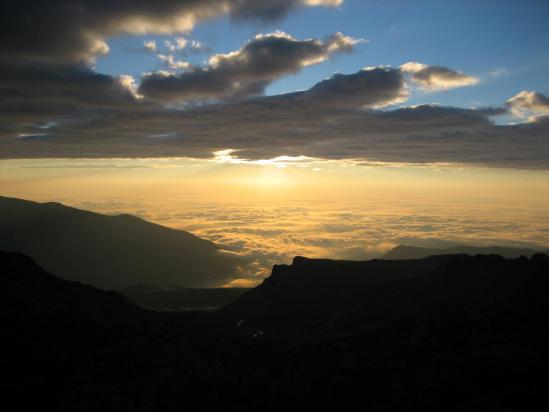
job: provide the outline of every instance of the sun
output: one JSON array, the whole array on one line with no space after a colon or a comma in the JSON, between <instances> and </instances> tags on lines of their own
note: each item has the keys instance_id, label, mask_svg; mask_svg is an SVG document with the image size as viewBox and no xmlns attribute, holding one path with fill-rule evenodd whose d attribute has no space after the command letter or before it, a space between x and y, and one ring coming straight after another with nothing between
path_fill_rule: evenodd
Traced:
<instances>
[{"instance_id":1,"label":"sun","mask_svg":"<svg viewBox=\"0 0 549 412\"><path fill-rule=\"evenodd\" d=\"M293 184L293 180L287 169L270 165L268 166L261 166L256 169L256 174L249 176L246 180L249 185L266 188L291 186Z\"/></svg>"}]
</instances>

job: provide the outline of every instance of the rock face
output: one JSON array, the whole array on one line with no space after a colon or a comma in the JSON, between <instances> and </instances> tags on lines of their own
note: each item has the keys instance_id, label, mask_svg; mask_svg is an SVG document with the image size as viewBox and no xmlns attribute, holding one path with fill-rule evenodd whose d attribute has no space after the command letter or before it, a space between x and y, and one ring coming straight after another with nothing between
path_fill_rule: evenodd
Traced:
<instances>
[{"instance_id":1,"label":"rock face","mask_svg":"<svg viewBox=\"0 0 549 412\"><path fill-rule=\"evenodd\" d=\"M217 245L187 232L168 228L128 215L108 216L68 207L57 203L39 203L4 197L0 197L0 250L21 252L30 256L46 269L63 278L80 281L105 289L122 289L138 283L151 284L164 284L189 287L211 287L219 285L230 279L238 260L219 251Z\"/></svg>"}]
</instances>

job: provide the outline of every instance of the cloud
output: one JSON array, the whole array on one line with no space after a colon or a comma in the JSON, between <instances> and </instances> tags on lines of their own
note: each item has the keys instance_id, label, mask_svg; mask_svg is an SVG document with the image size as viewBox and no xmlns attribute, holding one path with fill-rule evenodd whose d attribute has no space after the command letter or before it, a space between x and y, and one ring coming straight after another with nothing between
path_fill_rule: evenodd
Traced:
<instances>
[{"instance_id":1,"label":"cloud","mask_svg":"<svg viewBox=\"0 0 549 412\"><path fill-rule=\"evenodd\" d=\"M273 264L290 262L295 255L337 259L368 259L379 257L398 244L445 248L462 244L489 246L496 244L514 247L529 247L542 250L548 247L546 234L549 229L549 220L537 218L536 205L526 202L520 212L509 208L506 202L493 206L474 196L466 202L455 202L457 197L463 199L462 195L437 197L437 202L428 197L421 199L401 197L398 202L384 191L380 194L373 191L366 199L353 192L347 197L343 196L337 204L322 201L323 197L301 202L299 207L281 207L277 202L271 201L266 204L251 205L247 201L200 204L200 208L185 201L188 197L177 198L177 206L158 199L150 199L144 204L120 206L82 205L103 212L133 212L136 208L148 210L151 214L147 218L158 223L191 231L199 236L216 242L245 257L247 264L242 265L236 277L256 281L269 274Z\"/></svg>"},{"instance_id":2,"label":"cloud","mask_svg":"<svg viewBox=\"0 0 549 412\"><path fill-rule=\"evenodd\" d=\"M313 102L318 105L341 108L378 108L404 102L408 99L409 94L405 86L404 80L399 70L385 67L366 68L356 73L347 75L338 73L331 77L318 83L306 92L297 95L302 101Z\"/></svg>"},{"instance_id":3,"label":"cloud","mask_svg":"<svg viewBox=\"0 0 549 412\"><path fill-rule=\"evenodd\" d=\"M173 53L174 52L177 50L177 45L176 43L169 40L164 41L164 43L165 47L169 50L168 51Z\"/></svg>"},{"instance_id":4,"label":"cloud","mask_svg":"<svg viewBox=\"0 0 549 412\"><path fill-rule=\"evenodd\" d=\"M180 36L179 37L175 37L171 40L165 40L162 44L164 45L159 45L154 41L144 41L145 46L144 49L149 52L155 53L160 52L163 47L166 51L157 55L161 59L171 55L173 60L175 60L176 56L187 56L193 54L210 53L211 49L200 41L186 37Z\"/></svg>"},{"instance_id":5,"label":"cloud","mask_svg":"<svg viewBox=\"0 0 549 412\"><path fill-rule=\"evenodd\" d=\"M103 133L107 126L136 118L145 110L150 115L161 108L143 102L133 79L128 76L111 76L97 73L91 68L96 57L108 53L107 37L123 33L143 34L149 33L178 35L172 44L179 53L185 45L190 50L204 50L204 46L196 41L186 44L181 32L192 29L194 25L208 19L227 14L235 19L273 21L299 7L336 6L342 2L329 0L321 1L293 0L274 1L260 0L193 0L123 1L54 0L46 2L35 0L1 2L0 7L0 28L3 40L0 46L0 106L1 114L0 135L13 138L37 136L36 129L46 122L54 121L59 124L46 133L41 132L40 141L56 142L58 138L73 134L78 146L82 124L93 124L94 131ZM190 69L189 63L175 58L171 52L161 56L168 70ZM141 47L150 52L157 52L159 44L152 40L146 40ZM155 135L171 135L172 130L160 131Z\"/></svg>"},{"instance_id":6,"label":"cloud","mask_svg":"<svg viewBox=\"0 0 549 412\"><path fill-rule=\"evenodd\" d=\"M187 45L188 44L188 40L183 37L178 37L180 38L176 38L175 41L176 49L180 50L184 49Z\"/></svg>"},{"instance_id":7,"label":"cloud","mask_svg":"<svg viewBox=\"0 0 549 412\"><path fill-rule=\"evenodd\" d=\"M198 53L204 52L208 52L210 50L209 47L208 47L199 41L195 40L191 40L190 43L190 48L191 52Z\"/></svg>"},{"instance_id":8,"label":"cloud","mask_svg":"<svg viewBox=\"0 0 549 412\"><path fill-rule=\"evenodd\" d=\"M303 6L315 6L336 7L342 5L344 0L279 0L275 1L269 0L262 1L250 0L237 0L232 2L231 15L235 18L241 20L257 19L259 18L266 21L277 20L283 17L291 11Z\"/></svg>"},{"instance_id":9,"label":"cloud","mask_svg":"<svg viewBox=\"0 0 549 412\"><path fill-rule=\"evenodd\" d=\"M58 103L69 104L79 103L94 109L111 108L115 106L126 105L134 101L136 96L135 84L131 76L111 76L97 73L85 65L67 65L47 64L49 65L25 66L10 66L0 68L0 92L13 96L10 102L2 102L2 108L9 111L17 110L19 104L26 103L39 106L46 112Z\"/></svg>"},{"instance_id":10,"label":"cloud","mask_svg":"<svg viewBox=\"0 0 549 412\"><path fill-rule=\"evenodd\" d=\"M510 75L510 71L504 67L496 67L496 68L489 72L489 75L494 78L497 78L506 77Z\"/></svg>"},{"instance_id":11,"label":"cloud","mask_svg":"<svg viewBox=\"0 0 549 412\"><path fill-rule=\"evenodd\" d=\"M158 54L157 56L159 60L165 64L168 68L173 70L186 69L192 67L190 63L185 61L180 60L176 60L175 56L172 54Z\"/></svg>"},{"instance_id":12,"label":"cloud","mask_svg":"<svg viewBox=\"0 0 549 412\"><path fill-rule=\"evenodd\" d=\"M22 65L1 66L0 72L0 153L3 152L2 144L5 138L11 139L26 135L31 136L39 133L45 137L41 141L56 141L61 128L66 135L74 134L75 141L79 140L79 129L81 124L89 122L96 123L94 127L100 129L102 124L116 122L116 118L139 115L142 110L150 112L155 109L150 105L143 103L133 77L126 75L112 76L97 73L84 64L73 65L59 64L43 64L34 66Z\"/></svg>"},{"instance_id":13,"label":"cloud","mask_svg":"<svg viewBox=\"0 0 549 412\"><path fill-rule=\"evenodd\" d=\"M7 61L42 61L62 63L91 62L96 56L106 54L109 50L104 38L122 33L139 34L153 33L162 34L180 33L191 30L195 25L205 20L228 14L234 19L245 20L275 20L300 7L319 6L339 6L343 1L325 0L165 0L150 1L146 0L126 1L53 0L45 2L40 0L3 1L0 7L0 24L3 42L0 48L0 59Z\"/></svg>"},{"instance_id":14,"label":"cloud","mask_svg":"<svg viewBox=\"0 0 549 412\"><path fill-rule=\"evenodd\" d=\"M401 70L406 73L410 73L412 82L422 89L430 91L443 90L475 85L479 82L478 78L441 66L431 66L415 62L409 62L401 65Z\"/></svg>"},{"instance_id":15,"label":"cloud","mask_svg":"<svg viewBox=\"0 0 549 412\"><path fill-rule=\"evenodd\" d=\"M535 121L540 116L549 115L549 98L543 94L531 91L520 91L518 94L507 100L506 104L514 115L522 118L530 116L530 121Z\"/></svg>"},{"instance_id":16,"label":"cloud","mask_svg":"<svg viewBox=\"0 0 549 412\"><path fill-rule=\"evenodd\" d=\"M255 280L257 279L242 278L238 278L226 283L223 287L232 288L249 288L257 286L260 282L261 282L262 278Z\"/></svg>"},{"instance_id":17,"label":"cloud","mask_svg":"<svg viewBox=\"0 0 549 412\"><path fill-rule=\"evenodd\" d=\"M152 73L145 76L141 82L140 93L148 97L159 100L177 102L199 100L239 98L262 94L266 86L279 78L299 71L304 67L327 60L332 54L352 51L355 45L360 41L339 33L330 36L323 41L317 39L305 40L298 40L283 32L258 35L239 50L224 54L217 54L210 57L207 66L194 68L179 74L167 74L163 72Z\"/></svg>"},{"instance_id":18,"label":"cloud","mask_svg":"<svg viewBox=\"0 0 549 412\"><path fill-rule=\"evenodd\" d=\"M146 51L150 52L154 52L153 53L157 51L157 46L156 41L153 40L143 41L143 47Z\"/></svg>"},{"instance_id":19,"label":"cloud","mask_svg":"<svg viewBox=\"0 0 549 412\"><path fill-rule=\"evenodd\" d=\"M365 164L380 162L409 163L453 163L482 166L530 169L549 169L549 120L541 119L528 123L504 126L493 124L489 117L505 112L505 108L471 109L425 105L379 110L375 108L403 98L405 90L401 70L381 67L362 70L352 75L336 75L305 91L276 96L266 96L235 102L206 105L186 110L177 110L155 106L127 95L131 102L120 102L105 114L92 116L77 115L77 121L58 120L55 127L47 130L51 137L42 141L27 142L16 138L14 134L2 133L0 140L0 156L5 157L110 157L152 157L173 156L212 158L215 152L232 149L231 155L243 159L270 159L279 156L306 156L313 158L332 160L346 159ZM17 133L37 133L36 126L18 128ZM332 87L331 83L345 83L344 87ZM43 118L42 122L56 120ZM151 136L168 136L160 139Z\"/></svg>"},{"instance_id":20,"label":"cloud","mask_svg":"<svg viewBox=\"0 0 549 412\"><path fill-rule=\"evenodd\" d=\"M350 52L361 41L337 33L324 39L299 40L281 32L259 35L234 52L212 56L204 67L194 67L175 57L193 45L182 32L204 20L225 14L240 20L275 20L299 7L341 5L339 0L181 0L92 2L83 0L43 2L28 0L1 3L0 24L3 41L0 49L0 158L47 157L150 157L173 156L211 158L224 151L236 159L308 158L330 160L347 160L362 164L381 162L414 163L453 163L497 167L549 169L549 125L546 96L533 92L524 92L509 100L504 107L492 109L465 109L430 105L394 108L390 106L404 103L414 89L410 84L429 90L446 89L476 83L475 78L446 67L407 63L399 68L374 67L347 74L335 74L307 90L275 96L263 96L264 88L275 80L327 59L337 53ZM131 75L112 76L96 73L90 65L95 57L108 52L107 36L123 33L169 33L175 35L168 46L176 51L161 54L167 69L184 71L175 73L165 71L146 75L139 86ZM515 125L495 125L490 117L506 111L531 114L528 122ZM199 105L165 105L174 102L195 102ZM146 42L143 46L151 50L154 43Z\"/></svg>"}]
</instances>

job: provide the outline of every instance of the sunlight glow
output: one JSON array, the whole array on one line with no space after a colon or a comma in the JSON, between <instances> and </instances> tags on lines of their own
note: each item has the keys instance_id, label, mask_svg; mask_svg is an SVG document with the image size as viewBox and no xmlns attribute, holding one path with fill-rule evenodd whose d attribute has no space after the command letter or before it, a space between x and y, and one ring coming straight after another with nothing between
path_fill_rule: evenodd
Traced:
<instances>
[{"instance_id":1,"label":"sunlight glow","mask_svg":"<svg viewBox=\"0 0 549 412\"><path fill-rule=\"evenodd\" d=\"M213 161L218 163L233 164L268 165L272 165L280 168L284 168L291 165L292 166L304 167L315 162L320 161L320 159L304 156L280 156L270 159L248 160L239 158L232 154L238 151L231 149L227 149L225 150L217 151L213 153L214 155Z\"/></svg>"}]
</instances>

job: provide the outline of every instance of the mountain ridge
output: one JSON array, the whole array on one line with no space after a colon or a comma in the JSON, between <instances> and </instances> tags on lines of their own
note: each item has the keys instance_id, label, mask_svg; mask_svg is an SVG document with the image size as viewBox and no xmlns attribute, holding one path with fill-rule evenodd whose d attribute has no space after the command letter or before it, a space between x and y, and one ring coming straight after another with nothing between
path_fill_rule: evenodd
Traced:
<instances>
[{"instance_id":1,"label":"mountain ridge","mask_svg":"<svg viewBox=\"0 0 549 412\"><path fill-rule=\"evenodd\" d=\"M236 302L222 309L228 313L234 313L234 318L244 319L252 327L264 330L271 330L284 336L292 335L324 333L328 330L341 330L343 324L356 324L351 319L361 313L375 323L372 317L379 310L396 309L408 301L410 308L420 305L444 306L451 305L468 310L478 310L467 306L467 302L482 307L481 300L506 299L522 287L528 288L528 293L536 294L541 290L549 291L549 258L543 254L536 254L529 258L506 259L498 255L457 255L436 255L421 259L399 260L339 261L296 257L291 265L275 265L271 274L257 287L247 292ZM528 305L528 301L522 297L521 304ZM537 282L538 290L531 282Z\"/></svg>"},{"instance_id":2,"label":"mountain ridge","mask_svg":"<svg viewBox=\"0 0 549 412\"><path fill-rule=\"evenodd\" d=\"M548 253L548 251L542 250L537 250L525 248L519 248L500 246L477 246L459 245L446 248L432 248L408 245L398 245L381 256L380 258L390 260L415 259L419 259L434 255L466 254L471 255L480 255L495 254L507 258L515 258L524 256L529 258L537 253Z\"/></svg>"},{"instance_id":3,"label":"mountain ridge","mask_svg":"<svg viewBox=\"0 0 549 412\"><path fill-rule=\"evenodd\" d=\"M54 202L39 203L20 199L0 197L0 250L21 252L32 257L47 270L67 279L81 281L105 289L121 289L137 283L170 284L189 287L207 287L218 286L231 279L240 258L223 253L216 244L187 232L169 228L126 214L111 216L70 207Z\"/></svg>"}]
</instances>

